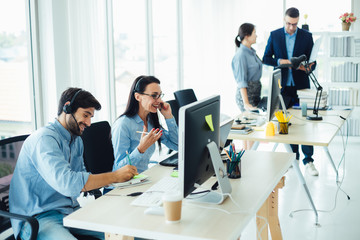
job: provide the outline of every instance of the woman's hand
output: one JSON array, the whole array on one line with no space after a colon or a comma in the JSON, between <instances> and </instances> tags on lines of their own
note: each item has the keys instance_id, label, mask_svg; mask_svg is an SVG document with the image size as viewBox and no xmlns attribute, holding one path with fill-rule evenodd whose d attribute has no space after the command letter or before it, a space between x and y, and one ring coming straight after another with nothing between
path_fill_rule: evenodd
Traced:
<instances>
[{"instance_id":1,"label":"woman's hand","mask_svg":"<svg viewBox=\"0 0 360 240\"><path fill-rule=\"evenodd\" d=\"M143 153L152 145L162 136L162 130L156 129L153 128L148 134L144 133L147 132L147 128L145 125L143 128L143 132L140 139L140 142L137 148L141 154L142 153Z\"/></svg>"},{"instance_id":2,"label":"woman's hand","mask_svg":"<svg viewBox=\"0 0 360 240\"><path fill-rule=\"evenodd\" d=\"M244 103L244 106L245 110L257 110L257 107L255 107L249 103Z\"/></svg>"},{"instance_id":3,"label":"woman's hand","mask_svg":"<svg viewBox=\"0 0 360 240\"><path fill-rule=\"evenodd\" d=\"M171 108L169 103L161 101L160 104L161 108L160 109L161 114L166 118L164 119L168 119L173 117Z\"/></svg>"}]
</instances>

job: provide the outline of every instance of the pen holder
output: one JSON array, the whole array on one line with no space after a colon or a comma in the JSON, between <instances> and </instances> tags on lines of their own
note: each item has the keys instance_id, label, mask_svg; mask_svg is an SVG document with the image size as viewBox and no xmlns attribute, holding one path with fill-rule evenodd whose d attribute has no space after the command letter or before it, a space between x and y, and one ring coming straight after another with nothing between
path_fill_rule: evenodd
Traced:
<instances>
[{"instance_id":1,"label":"pen holder","mask_svg":"<svg viewBox=\"0 0 360 240\"><path fill-rule=\"evenodd\" d=\"M279 134L288 134L288 130L289 122L279 122Z\"/></svg>"},{"instance_id":2,"label":"pen holder","mask_svg":"<svg viewBox=\"0 0 360 240\"><path fill-rule=\"evenodd\" d=\"M234 178L232 179L241 178L241 158L240 161L230 161L228 158L227 163L227 172L228 178Z\"/></svg>"}]
</instances>

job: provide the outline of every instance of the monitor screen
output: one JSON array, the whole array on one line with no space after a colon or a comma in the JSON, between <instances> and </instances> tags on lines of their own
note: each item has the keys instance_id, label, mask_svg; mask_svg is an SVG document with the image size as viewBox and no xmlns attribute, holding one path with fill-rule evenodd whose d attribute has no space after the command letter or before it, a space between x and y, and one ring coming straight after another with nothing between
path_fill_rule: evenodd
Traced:
<instances>
[{"instance_id":1,"label":"monitor screen","mask_svg":"<svg viewBox=\"0 0 360 240\"><path fill-rule=\"evenodd\" d=\"M281 96L280 90L281 82L281 69L277 69L272 72L269 82L269 90L267 104L267 121L270 122L274 117L276 111L279 110L280 104L280 97L278 96Z\"/></svg>"},{"instance_id":2,"label":"monitor screen","mask_svg":"<svg viewBox=\"0 0 360 240\"><path fill-rule=\"evenodd\" d=\"M184 198L185 198L196 189L195 184L201 185L220 170L221 174L226 174L225 170L221 169L223 166L218 149L219 149L220 129L220 96L216 95L193 103L180 108L179 117L179 176L182 193ZM209 149L209 143L216 147L215 151ZM227 192L231 191L231 185L230 187L226 185ZM216 168L214 171L214 161L216 161ZM228 180L227 176L221 176Z\"/></svg>"}]
</instances>

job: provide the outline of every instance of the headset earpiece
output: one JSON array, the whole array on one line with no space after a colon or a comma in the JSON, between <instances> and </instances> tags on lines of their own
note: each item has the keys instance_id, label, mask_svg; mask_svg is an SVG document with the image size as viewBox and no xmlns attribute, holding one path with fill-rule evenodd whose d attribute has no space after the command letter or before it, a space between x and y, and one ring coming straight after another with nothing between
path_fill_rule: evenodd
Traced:
<instances>
[{"instance_id":1,"label":"headset earpiece","mask_svg":"<svg viewBox=\"0 0 360 240\"><path fill-rule=\"evenodd\" d=\"M63 111L67 114L71 114L73 112L72 108L71 104L72 105L78 94L82 91L84 90L78 90L74 95L71 100L69 104L63 106Z\"/></svg>"}]
</instances>

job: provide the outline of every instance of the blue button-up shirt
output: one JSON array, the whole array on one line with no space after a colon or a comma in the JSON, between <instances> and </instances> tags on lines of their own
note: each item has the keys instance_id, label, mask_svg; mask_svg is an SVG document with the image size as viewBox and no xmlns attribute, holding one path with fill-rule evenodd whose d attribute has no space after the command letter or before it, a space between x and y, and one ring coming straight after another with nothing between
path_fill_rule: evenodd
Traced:
<instances>
[{"instance_id":1,"label":"blue button-up shirt","mask_svg":"<svg viewBox=\"0 0 360 240\"><path fill-rule=\"evenodd\" d=\"M76 200L88 179L90 173L86 172L83 161L83 143L80 137L72 138L69 132L56 120L55 121L40 129L29 136L24 143L18 158L17 162L10 186L9 200L10 212L31 216L52 210L56 210L64 214L69 214L75 210L79 205ZM17 236L22 226L20 221L12 220L12 225L15 235Z\"/></svg>"},{"instance_id":2,"label":"blue button-up shirt","mask_svg":"<svg viewBox=\"0 0 360 240\"><path fill-rule=\"evenodd\" d=\"M122 116L116 120L112 128L112 140L114 151L115 161L113 167L113 171L129 164L129 162L126 156L126 151L128 151L131 162L132 165L136 166L139 173L144 171L148 169L149 161L155 150L155 144L151 145L144 153L140 153L137 148L140 142L141 134L135 131L143 131L144 122L137 114L134 117ZM168 130L163 129L163 134L161 138L161 142L171 149L178 150L178 128L175 119L165 119ZM149 131L154 127L148 122L148 127Z\"/></svg>"},{"instance_id":3,"label":"blue button-up shirt","mask_svg":"<svg viewBox=\"0 0 360 240\"><path fill-rule=\"evenodd\" d=\"M285 34L285 38L287 53L289 60L292 56L293 58L293 54L295 43L297 32L297 28L293 35L288 34L285 29L284 27ZM292 69L290 67L289 71L286 86L295 86L295 85L292 73Z\"/></svg>"},{"instance_id":4,"label":"blue button-up shirt","mask_svg":"<svg viewBox=\"0 0 360 240\"><path fill-rule=\"evenodd\" d=\"M232 60L232 69L235 80L237 84L237 89L244 88L248 88L248 81L260 81L262 74L262 64L261 60L257 57L256 52L253 48L249 48L241 44Z\"/></svg>"}]
</instances>

